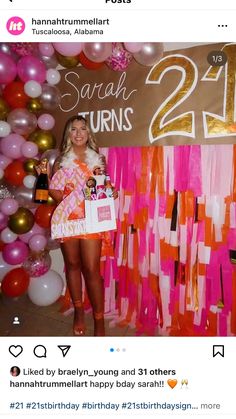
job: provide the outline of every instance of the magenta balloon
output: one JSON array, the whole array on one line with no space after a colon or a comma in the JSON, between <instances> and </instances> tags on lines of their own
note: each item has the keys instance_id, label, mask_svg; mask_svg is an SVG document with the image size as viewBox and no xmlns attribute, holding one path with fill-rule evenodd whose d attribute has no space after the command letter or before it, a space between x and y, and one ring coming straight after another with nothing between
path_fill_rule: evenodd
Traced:
<instances>
[{"instance_id":1,"label":"magenta balloon","mask_svg":"<svg viewBox=\"0 0 236 419\"><path fill-rule=\"evenodd\" d=\"M30 80L34 80L40 83L44 83L46 76L46 69L45 65L39 58L29 55L24 57L23 57L18 61L17 68L18 74L20 78L23 82L26 82Z\"/></svg>"},{"instance_id":2,"label":"magenta balloon","mask_svg":"<svg viewBox=\"0 0 236 419\"><path fill-rule=\"evenodd\" d=\"M51 57L54 53L55 50L54 49L53 45L50 43L39 43L38 47L40 52L42 55L43 56Z\"/></svg>"},{"instance_id":3,"label":"magenta balloon","mask_svg":"<svg viewBox=\"0 0 236 419\"><path fill-rule=\"evenodd\" d=\"M45 274L50 269L52 261L48 251L44 251L46 252L42 252L35 254L30 254L26 260L24 262L22 267L26 270L30 277L34 278L35 277L39 277Z\"/></svg>"},{"instance_id":4,"label":"magenta balloon","mask_svg":"<svg viewBox=\"0 0 236 419\"><path fill-rule=\"evenodd\" d=\"M5 137L1 140L1 149L3 154L8 157L13 159L17 159L21 157L22 157L21 147L25 141L25 139L20 135L12 133Z\"/></svg>"},{"instance_id":5,"label":"magenta balloon","mask_svg":"<svg viewBox=\"0 0 236 419\"><path fill-rule=\"evenodd\" d=\"M131 61L133 57L132 56L128 51L123 48L122 44L118 43L112 43L112 54L107 58L106 63L112 70L117 71L123 71L127 68Z\"/></svg>"},{"instance_id":6,"label":"magenta balloon","mask_svg":"<svg viewBox=\"0 0 236 419\"><path fill-rule=\"evenodd\" d=\"M8 216L7 216L1 212L0 213L0 231L2 230L7 226L8 222Z\"/></svg>"},{"instance_id":7,"label":"magenta balloon","mask_svg":"<svg viewBox=\"0 0 236 419\"><path fill-rule=\"evenodd\" d=\"M38 126L43 130L50 130L54 127L55 123L55 120L53 116L49 114L42 114L38 119Z\"/></svg>"},{"instance_id":8,"label":"magenta balloon","mask_svg":"<svg viewBox=\"0 0 236 419\"><path fill-rule=\"evenodd\" d=\"M143 43L131 42L125 42L124 45L127 51L131 52L132 53L136 53L140 51L142 47Z\"/></svg>"},{"instance_id":9,"label":"magenta balloon","mask_svg":"<svg viewBox=\"0 0 236 419\"><path fill-rule=\"evenodd\" d=\"M56 51L65 56L69 57L73 57L81 53L83 47L83 43L79 42L64 42L60 43L60 42L58 43L53 43L53 47L54 47Z\"/></svg>"},{"instance_id":10,"label":"magenta balloon","mask_svg":"<svg viewBox=\"0 0 236 419\"><path fill-rule=\"evenodd\" d=\"M12 130L13 131L18 134L23 135L27 135L31 133L36 129L37 125L37 119L35 115L24 108L18 108L10 112L8 116L7 121L10 125Z\"/></svg>"},{"instance_id":11,"label":"magenta balloon","mask_svg":"<svg viewBox=\"0 0 236 419\"><path fill-rule=\"evenodd\" d=\"M13 59L7 54L0 52L0 83L3 84L7 84L13 81L15 78L17 74L17 70L16 65Z\"/></svg>"},{"instance_id":12,"label":"magenta balloon","mask_svg":"<svg viewBox=\"0 0 236 419\"><path fill-rule=\"evenodd\" d=\"M11 159L6 156L2 154L0 154L0 168L4 170L12 161L12 159Z\"/></svg>"},{"instance_id":13,"label":"magenta balloon","mask_svg":"<svg viewBox=\"0 0 236 419\"><path fill-rule=\"evenodd\" d=\"M94 62L102 62L106 60L112 53L112 44L110 43L95 42L93 43L88 43L84 44L84 46L83 51L87 58Z\"/></svg>"},{"instance_id":14,"label":"magenta balloon","mask_svg":"<svg viewBox=\"0 0 236 419\"><path fill-rule=\"evenodd\" d=\"M21 241L15 241L15 242L7 244L4 248L2 253L4 261L11 265L17 265L23 263L24 261L27 257L29 253L29 250L27 245Z\"/></svg>"},{"instance_id":15,"label":"magenta balloon","mask_svg":"<svg viewBox=\"0 0 236 419\"><path fill-rule=\"evenodd\" d=\"M8 55L12 57L15 62L15 58L16 58L14 53L12 53L11 46L11 44L7 43L0 43L0 52ZM17 57L17 61L18 59L20 57Z\"/></svg>"},{"instance_id":16,"label":"magenta balloon","mask_svg":"<svg viewBox=\"0 0 236 419\"><path fill-rule=\"evenodd\" d=\"M37 224L35 223L30 231L24 234L21 234L20 237L20 241L21 239L24 243L28 243L31 238L35 235L44 235L45 233L45 229L44 229Z\"/></svg>"},{"instance_id":17,"label":"magenta balloon","mask_svg":"<svg viewBox=\"0 0 236 419\"><path fill-rule=\"evenodd\" d=\"M5 198L1 201L0 208L2 213L6 215L10 215L14 214L17 211L19 207L19 203L13 198Z\"/></svg>"},{"instance_id":18,"label":"magenta balloon","mask_svg":"<svg viewBox=\"0 0 236 419\"><path fill-rule=\"evenodd\" d=\"M38 145L33 142L29 141L25 141L23 145L21 146L21 150L22 154L24 157L31 158L35 157L38 153Z\"/></svg>"},{"instance_id":19,"label":"magenta balloon","mask_svg":"<svg viewBox=\"0 0 236 419\"><path fill-rule=\"evenodd\" d=\"M43 235L37 234L33 236L32 236L30 240L29 241L29 246L32 251L39 252L44 249L47 243L47 240L45 236Z\"/></svg>"}]
</instances>

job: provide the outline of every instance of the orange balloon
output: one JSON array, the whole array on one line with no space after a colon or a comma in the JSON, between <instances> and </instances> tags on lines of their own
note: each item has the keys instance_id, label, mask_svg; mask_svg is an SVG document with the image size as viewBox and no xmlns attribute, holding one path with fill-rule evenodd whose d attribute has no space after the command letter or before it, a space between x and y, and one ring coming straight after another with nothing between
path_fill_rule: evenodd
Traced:
<instances>
[{"instance_id":1,"label":"orange balloon","mask_svg":"<svg viewBox=\"0 0 236 419\"><path fill-rule=\"evenodd\" d=\"M103 62L94 62L88 59L84 53L82 52L78 55L80 63L87 69L95 70L101 68L103 64Z\"/></svg>"},{"instance_id":2,"label":"orange balloon","mask_svg":"<svg viewBox=\"0 0 236 419\"><path fill-rule=\"evenodd\" d=\"M24 83L21 81L14 81L8 84L7 84L3 91L3 97L7 102L13 109L18 108L25 108L30 99L26 94L24 90Z\"/></svg>"},{"instance_id":3,"label":"orange balloon","mask_svg":"<svg viewBox=\"0 0 236 419\"><path fill-rule=\"evenodd\" d=\"M45 228L49 228L50 226L51 218L56 206L45 204L40 204L35 212L35 221L40 227Z\"/></svg>"},{"instance_id":4,"label":"orange balloon","mask_svg":"<svg viewBox=\"0 0 236 419\"><path fill-rule=\"evenodd\" d=\"M7 273L4 277L2 281L1 287L2 291L6 296L11 297L15 297L19 296L23 294L27 291L29 284L30 278L28 274L22 267L13 269Z\"/></svg>"},{"instance_id":5,"label":"orange balloon","mask_svg":"<svg viewBox=\"0 0 236 419\"><path fill-rule=\"evenodd\" d=\"M15 186L19 186L23 184L23 180L24 178L27 174L24 169L23 163L22 162L18 160L15 160L9 164L6 168L4 172L4 176L7 182Z\"/></svg>"}]
</instances>

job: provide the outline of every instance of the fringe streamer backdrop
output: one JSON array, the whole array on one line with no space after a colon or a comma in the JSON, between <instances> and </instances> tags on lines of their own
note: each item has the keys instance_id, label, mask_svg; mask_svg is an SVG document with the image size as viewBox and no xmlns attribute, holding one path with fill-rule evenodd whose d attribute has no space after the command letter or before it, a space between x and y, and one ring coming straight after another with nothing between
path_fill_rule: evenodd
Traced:
<instances>
[{"instance_id":1,"label":"fringe streamer backdrop","mask_svg":"<svg viewBox=\"0 0 236 419\"><path fill-rule=\"evenodd\" d=\"M138 335L205 336L231 336L236 334L236 267L230 262L229 249L236 249L236 147L232 145L195 145L187 146L104 148L100 151L106 155L110 175L119 192L119 204L117 208L118 221L117 232L113 233L115 255L102 261L102 271L105 281L105 312L112 317L111 324L135 327Z\"/></svg>"}]
</instances>

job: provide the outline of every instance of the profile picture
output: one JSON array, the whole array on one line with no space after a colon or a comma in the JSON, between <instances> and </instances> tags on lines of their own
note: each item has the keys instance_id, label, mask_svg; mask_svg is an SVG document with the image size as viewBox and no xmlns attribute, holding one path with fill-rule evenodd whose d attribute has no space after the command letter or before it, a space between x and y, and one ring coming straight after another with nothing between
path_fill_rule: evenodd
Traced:
<instances>
[{"instance_id":1,"label":"profile picture","mask_svg":"<svg viewBox=\"0 0 236 419\"><path fill-rule=\"evenodd\" d=\"M10 372L13 377L15 377L19 375L20 373L20 368L17 366L13 366L12 368L11 366Z\"/></svg>"}]
</instances>

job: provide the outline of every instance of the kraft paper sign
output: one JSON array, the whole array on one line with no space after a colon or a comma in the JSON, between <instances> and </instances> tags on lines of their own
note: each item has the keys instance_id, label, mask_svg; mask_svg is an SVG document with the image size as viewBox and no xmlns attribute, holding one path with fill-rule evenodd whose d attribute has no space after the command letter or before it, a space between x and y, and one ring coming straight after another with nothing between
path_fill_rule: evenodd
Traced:
<instances>
[{"instance_id":1,"label":"kraft paper sign","mask_svg":"<svg viewBox=\"0 0 236 419\"><path fill-rule=\"evenodd\" d=\"M57 123L54 130L56 138L61 139L65 124L69 117L77 114L81 114L86 117L98 141L100 147L127 146L214 144L227 144L236 142L235 80L236 70L236 44L220 44L200 45L195 47L166 52L161 60L152 67L144 67L133 60L126 71L119 72L109 69L105 64L98 70L88 70L81 66L70 69L61 70L61 81L59 87L62 97L60 108L54 112ZM207 59L209 52L223 50L226 55L227 63L222 66L211 66Z\"/></svg>"}]
</instances>

